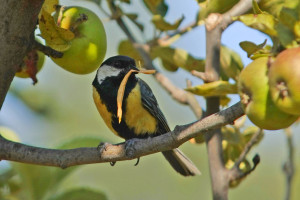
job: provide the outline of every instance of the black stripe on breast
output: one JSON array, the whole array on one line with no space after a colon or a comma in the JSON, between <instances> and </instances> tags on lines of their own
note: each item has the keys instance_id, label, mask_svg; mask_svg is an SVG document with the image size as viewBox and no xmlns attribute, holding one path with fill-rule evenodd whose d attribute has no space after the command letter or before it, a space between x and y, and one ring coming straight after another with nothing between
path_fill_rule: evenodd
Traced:
<instances>
[{"instance_id":1,"label":"black stripe on breast","mask_svg":"<svg viewBox=\"0 0 300 200\"><path fill-rule=\"evenodd\" d=\"M119 136L127 140L132 138L136 138L138 136L134 135L134 131L127 126L125 122L125 120L122 120L120 124L119 124L117 116L117 92L123 78L124 77L120 77L116 76L118 77L109 77L104 80L101 84L98 83L97 78L95 78L92 84L97 90L97 91L100 95L102 103L106 105L107 109L111 114L112 112L112 126ZM137 84L137 80L133 73L128 80L124 93L122 108L123 113L126 113L126 100L129 94L132 90ZM139 135L138 137L140 138L144 138L148 137L148 133L143 135Z\"/></svg>"}]
</instances>

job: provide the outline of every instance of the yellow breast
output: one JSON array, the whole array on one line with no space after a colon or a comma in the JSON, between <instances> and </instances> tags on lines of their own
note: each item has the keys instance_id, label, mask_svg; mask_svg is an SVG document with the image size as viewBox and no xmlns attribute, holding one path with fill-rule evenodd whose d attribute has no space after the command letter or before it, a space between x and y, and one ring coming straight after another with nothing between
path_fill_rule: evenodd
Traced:
<instances>
[{"instance_id":1,"label":"yellow breast","mask_svg":"<svg viewBox=\"0 0 300 200\"><path fill-rule=\"evenodd\" d=\"M115 130L113 128L111 123L112 115L110 112L108 112L106 105L102 103L100 96L100 95L97 91L95 87L93 87L93 98L96 106L101 116L108 127L115 135L119 136Z\"/></svg>"},{"instance_id":2,"label":"yellow breast","mask_svg":"<svg viewBox=\"0 0 300 200\"><path fill-rule=\"evenodd\" d=\"M126 109L126 113L123 114L122 120L125 120L125 122L129 128L133 129L136 135L140 135L147 133L152 134L150 133L155 133L157 128L157 121L142 105L140 89L140 86L137 84L135 88L131 91L127 98Z\"/></svg>"}]
</instances>

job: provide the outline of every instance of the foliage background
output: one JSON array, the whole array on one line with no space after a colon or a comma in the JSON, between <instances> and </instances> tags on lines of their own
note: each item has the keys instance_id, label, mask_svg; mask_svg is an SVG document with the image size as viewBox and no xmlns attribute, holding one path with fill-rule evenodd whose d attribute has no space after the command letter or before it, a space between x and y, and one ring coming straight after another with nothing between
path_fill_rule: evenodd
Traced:
<instances>
[{"instance_id":1,"label":"foliage background","mask_svg":"<svg viewBox=\"0 0 300 200\"><path fill-rule=\"evenodd\" d=\"M93 103L91 83L96 73L82 76L71 74L57 66L48 58L44 67L38 75L39 83L33 87L30 80L15 78L0 114L0 126L8 127L18 134L22 142L36 146L49 147L54 147L77 137L94 136L104 141L115 143L123 141L111 134L102 121ZM173 172L161 155L156 154L141 158L139 165L135 167L135 161L119 162L113 167L108 164L98 164L82 166L72 173L62 184L59 190L73 188L77 186L85 186L102 191L111 199L211 199L211 193L205 145L195 145L187 143L180 147L195 163L202 172L201 176L190 178L184 178ZM283 131L266 131L263 141L251 151L250 156L257 152L261 157L261 162L257 169L243 182L236 188L230 190L229 199L282 199L285 191L285 178L282 172L282 166L287 154L286 141ZM185 124L195 120L193 113L188 108L177 103L149 76L140 75L152 88L172 129L176 124ZM222 43L239 52L245 65L250 62L246 54L239 46L239 42L246 40L261 44L267 36L236 22L225 31L222 37ZM108 38L108 49L106 58L117 54L117 48L120 41L127 38L114 21L109 21L92 2L64 0L59 2L63 5L77 5L89 8L97 13L104 23ZM198 8L195 0L182 1L178 0L166 0L169 8L166 18L171 23L183 15L185 19L181 25L182 27L192 22L197 14ZM196 57L205 57L205 31L203 26L195 29L178 40L173 46L183 48ZM125 10L139 13L139 20L145 24L145 37L151 38L153 31L150 14L142 5L140 1L134 0L131 6L126 6ZM191 79L195 85L199 81L181 69L174 73L168 72L161 69L178 87L185 88L185 79ZM299 169L300 163L299 157L300 141L299 128L293 128L294 144L296 148L295 158L296 162L296 170ZM291 199L300 199L300 174L296 171ZM9 167L7 162L1 161L0 166L0 172ZM233 104L238 101L237 96L231 100ZM140 41L144 40L143 36L136 34ZM199 98L200 103L204 106L203 100ZM130 26L134 31L134 26ZM272 42L269 38L268 43Z\"/></svg>"}]
</instances>

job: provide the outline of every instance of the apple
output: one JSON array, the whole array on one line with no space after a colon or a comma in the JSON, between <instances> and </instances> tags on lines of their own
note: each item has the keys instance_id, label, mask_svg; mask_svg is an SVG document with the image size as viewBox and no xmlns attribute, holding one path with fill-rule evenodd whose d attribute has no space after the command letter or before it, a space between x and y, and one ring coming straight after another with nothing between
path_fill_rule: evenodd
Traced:
<instances>
[{"instance_id":1,"label":"apple","mask_svg":"<svg viewBox=\"0 0 300 200\"><path fill-rule=\"evenodd\" d=\"M300 116L300 47L297 48L287 49L280 53L270 67L269 72L269 83L272 99L278 108L287 113L296 115Z\"/></svg>"},{"instance_id":2,"label":"apple","mask_svg":"<svg viewBox=\"0 0 300 200\"><path fill-rule=\"evenodd\" d=\"M34 50L29 51L25 57L24 58L22 63L19 68L19 69L15 75L16 76L22 78L32 78L34 84L38 82L37 81L36 75L41 69L44 63L45 59L45 55L41 52L33 49Z\"/></svg>"},{"instance_id":3,"label":"apple","mask_svg":"<svg viewBox=\"0 0 300 200\"><path fill-rule=\"evenodd\" d=\"M66 70L78 74L87 74L92 72L98 69L104 58L106 51L106 36L104 28L102 23L96 14L90 10L82 7L67 7L59 18L57 24L62 28L70 30L74 33L75 37L71 42L71 46L67 50L63 52L64 54L62 58L56 58L50 57L54 62L61 67ZM82 16L87 17L86 21L78 22Z\"/></svg>"},{"instance_id":4,"label":"apple","mask_svg":"<svg viewBox=\"0 0 300 200\"><path fill-rule=\"evenodd\" d=\"M263 129L271 130L275 130L285 128L289 126L295 122L298 117L294 115L289 114L282 111L276 106L272 100L269 89L268 78L268 63L270 58L266 57L262 57L255 60L243 69L239 77L238 84L238 88L240 97L246 114L250 120L257 126Z\"/></svg>"}]
</instances>

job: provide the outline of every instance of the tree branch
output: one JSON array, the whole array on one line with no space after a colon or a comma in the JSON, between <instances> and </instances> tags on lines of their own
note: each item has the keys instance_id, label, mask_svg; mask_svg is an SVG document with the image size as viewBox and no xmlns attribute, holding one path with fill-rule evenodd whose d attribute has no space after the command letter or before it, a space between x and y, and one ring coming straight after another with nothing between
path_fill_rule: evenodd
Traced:
<instances>
[{"instance_id":1,"label":"tree branch","mask_svg":"<svg viewBox=\"0 0 300 200\"><path fill-rule=\"evenodd\" d=\"M205 21L206 35L206 52L205 73L205 77L209 77L210 82L218 80L220 75L220 58L221 36L223 31L232 21L231 17L234 15L238 15L242 14L251 8L252 5L251 0L240 0L235 6L228 11L222 15L218 13L213 13L209 15ZM228 192L230 180L229 177L230 173L225 167L224 163L222 145L222 135L220 129L215 129L212 133L204 135L206 140L210 171L211 177L211 182L214 200L224 200L228 199ZM207 110L206 111L208 115L213 113L218 112L220 104L218 97L211 97L206 99L206 106Z\"/></svg>"},{"instance_id":2,"label":"tree branch","mask_svg":"<svg viewBox=\"0 0 300 200\"><path fill-rule=\"evenodd\" d=\"M286 189L285 200L290 200L291 198L292 181L294 176L295 171L294 160L294 147L292 137L292 132L290 128L289 128L285 130L286 134L287 143L288 147L288 158L286 162L285 162L283 166L283 170L285 174L286 178Z\"/></svg>"},{"instance_id":3,"label":"tree branch","mask_svg":"<svg viewBox=\"0 0 300 200\"><path fill-rule=\"evenodd\" d=\"M10 85L18 68L26 54L27 49L30 44L30 35L34 30L36 25L38 14L44 1L42 0L30 0L32 1L24 0L9 0L1 1L0 12L0 44L1 48L0 55L0 110Z\"/></svg>"},{"instance_id":4,"label":"tree branch","mask_svg":"<svg viewBox=\"0 0 300 200\"><path fill-rule=\"evenodd\" d=\"M257 142L259 138L263 132L264 131L260 129L252 136L250 140L245 146L239 157L235 163L234 167L228 172L229 174L229 178L230 182L233 182L241 179L245 177L255 170L256 166L259 164L260 160L259 155L257 154L254 156L253 161L254 164L252 168L248 171L244 172L240 170L240 165L245 159L247 155L251 149Z\"/></svg>"},{"instance_id":5,"label":"tree branch","mask_svg":"<svg viewBox=\"0 0 300 200\"><path fill-rule=\"evenodd\" d=\"M32 48L40 51L44 53L45 55L50 56L54 58L60 58L64 55L63 54L62 52L59 52L55 50L48 46L46 46L42 44L35 40L34 40Z\"/></svg>"},{"instance_id":6,"label":"tree branch","mask_svg":"<svg viewBox=\"0 0 300 200\"><path fill-rule=\"evenodd\" d=\"M134 149L127 150L124 144L112 145L107 145L106 150L102 152L101 157L96 147L90 148L82 148L63 150L49 149L29 146L24 144L9 141L2 137L0 137L0 159L40 165L54 166L64 168L71 166L85 164L108 162L114 162L124 160L129 160L150 154L175 148L192 138L209 131L231 123L244 114L241 104L239 102L234 105L226 109L190 124L179 126L176 127L174 131L152 138L142 139L133 139L134 143Z\"/></svg>"},{"instance_id":7,"label":"tree branch","mask_svg":"<svg viewBox=\"0 0 300 200\"><path fill-rule=\"evenodd\" d=\"M259 138L263 132L262 128L261 130L260 128L252 137L250 140L245 146L237 161L235 163L235 168L238 169L239 169L239 165L240 165L242 161L244 161L247 155L251 149L257 142Z\"/></svg>"}]
</instances>

